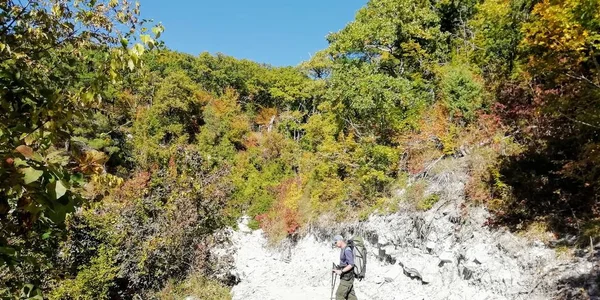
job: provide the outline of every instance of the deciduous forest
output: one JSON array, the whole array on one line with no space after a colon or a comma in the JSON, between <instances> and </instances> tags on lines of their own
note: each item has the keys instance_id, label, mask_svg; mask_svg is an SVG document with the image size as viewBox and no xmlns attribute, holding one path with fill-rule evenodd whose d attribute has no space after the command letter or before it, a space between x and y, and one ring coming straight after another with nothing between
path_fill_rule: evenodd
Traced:
<instances>
[{"instance_id":1,"label":"deciduous forest","mask_svg":"<svg viewBox=\"0 0 600 300\"><path fill-rule=\"evenodd\" d=\"M393 192L405 188L408 202L417 210L428 210L438 199L434 196L424 197L420 178L433 168L454 167L436 163L448 157L469 157L469 181L466 188L469 205L487 207L492 214L488 226L520 231L535 227L560 236L574 235L582 248L600 240L600 4L598 0L370 0L344 29L327 36L328 46L297 66L275 67L221 54L190 55L170 50L160 37L168 28L140 17L140 5L126 0L0 1L0 298L5 299L138 299L159 298L194 285L209 299L227 299L228 285L211 277L212 267L206 258L215 241L213 232L234 225L240 216L250 215L253 228L262 228L273 243L304 233L309 228L350 219L360 221L372 214L390 214L399 208Z\"/></svg>"}]
</instances>

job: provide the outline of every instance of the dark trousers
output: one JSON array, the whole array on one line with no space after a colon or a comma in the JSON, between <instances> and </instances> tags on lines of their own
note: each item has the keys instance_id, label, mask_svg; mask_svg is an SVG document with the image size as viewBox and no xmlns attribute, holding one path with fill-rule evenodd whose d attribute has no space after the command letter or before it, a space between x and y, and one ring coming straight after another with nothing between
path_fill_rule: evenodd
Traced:
<instances>
[{"instance_id":1,"label":"dark trousers","mask_svg":"<svg viewBox=\"0 0 600 300\"><path fill-rule=\"evenodd\" d=\"M353 286L354 279L353 278L349 280L347 280L341 279L336 294L336 300L357 300Z\"/></svg>"}]
</instances>

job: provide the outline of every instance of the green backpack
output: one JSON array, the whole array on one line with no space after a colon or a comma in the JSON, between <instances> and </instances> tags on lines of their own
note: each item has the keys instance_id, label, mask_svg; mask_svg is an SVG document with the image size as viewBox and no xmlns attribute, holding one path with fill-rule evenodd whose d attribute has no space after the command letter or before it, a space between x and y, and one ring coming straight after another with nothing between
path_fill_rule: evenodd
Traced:
<instances>
[{"instance_id":1,"label":"green backpack","mask_svg":"<svg viewBox=\"0 0 600 300\"><path fill-rule=\"evenodd\" d=\"M347 241L347 245L352 249L354 256L354 260L355 264L353 270L355 276L359 281L365 278L367 257L366 256L367 253L366 250L363 239L360 237L353 237Z\"/></svg>"}]
</instances>

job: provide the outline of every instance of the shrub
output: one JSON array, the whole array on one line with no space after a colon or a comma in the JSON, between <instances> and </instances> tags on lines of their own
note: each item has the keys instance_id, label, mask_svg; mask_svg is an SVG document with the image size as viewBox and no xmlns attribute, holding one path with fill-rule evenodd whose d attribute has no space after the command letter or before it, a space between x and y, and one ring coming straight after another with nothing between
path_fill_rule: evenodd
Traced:
<instances>
[{"instance_id":1,"label":"shrub","mask_svg":"<svg viewBox=\"0 0 600 300\"><path fill-rule=\"evenodd\" d=\"M495 179L493 175L498 173L497 154L489 148L481 148L473 152L469 158L469 177L465 188L466 196L470 201L482 204L487 203L491 198L493 194L493 189L494 185L492 184Z\"/></svg>"},{"instance_id":2,"label":"shrub","mask_svg":"<svg viewBox=\"0 0 600 300\"><path fill-rule=\"evenodd\" d=\"M311 116L303 127L305 133L300 142L304 149L311 151L316 151L321 145L333 142L336 133L338 129L332 115L330 114L316 114Z\"/></svg>"},{"instance_id":3,"label":"shrub","mask_svg":"<svg viewBox=\"0 0 600 300\"><path fill-rule=\"evenodd\" d=\"M194 141L199 131L199 125L203 122L201 113L202 105L206 96L192 80L183 72L174 72L164 79L153 98L153 104L147 108L138 106L138 115L133 123L134 150L137 163L145 168L155 163L166 163L178 147Z\"/></svg>"},{"instance_id":4,"label":"shrub","mask_svg":"<svg viewBox=\"0 0 600 300\"><path fill-rule=\"evenodd\" d=\"M205 244L209 235L226 222L222 209L232 189L227 179L228 169L206 169L199 152L192 146L178 149L170 166L158 167L150 172L143 172L125 182L123 186L95 205L75 215L69 226L69 236L61 251L67 254L61 260L67 270L76 270L72 275L75 279L62 283L55 292L58 298L86 296L85 285L91 285L90 293L99 298L130 298L136 295L141 296L163 286L169 278L185 276L191 268L205 270L211 267L203 263L207 254ZM103 272L98 268L105 265L115 267L108 270L115 272L103 276L103 282L90 274ZM99 257L103 260L92 259L88 264L85 257ZM82 263L88 266L78 270L75 265ZM111 254L103 255L103 251Z\"/></svg>"},{"instance_id":5,"label":"shrub","mask_svg":"<svg viewBox=\"0 0 600 300\"><path fill-rule=\"evenodd\" d=\"M97 256L93 258L88 266L82 266L74 279L68 279L59 283L58 288L54 289L50 295L50 299L109 299L109 291L113 288L115 284L114 280L117 276L119 269L116 262L116 250L112 249L103 246L99 248Z\"/></svg>"},{"instance_id":6,"label":"shrub","mask_svg":"<svg viewBox=\"0 0 600 300\"><path fill-rule=\"evenodd\" d=\"M456 120L461 120L466 123L470 123L476 120L477 111L483 107L483 81L475 75L473 71L469 70L467 66L461 65L459 66L451 64L441 68L438 89L443 102L448 109L452 118Z\"/></svg>"},{"instance_id":7,"label":"shrub","mask_svg":"<svg viewBox=\"0 0 600 300\"><path fill-rule=\"evenodd\" d=\"M169 300L178 299L183 299L189 296L204 300L224 300L231 299L231 295L229 290L227 287L220 283L198 274L192 274L182 282L178 283L171 279L164 288L150 297L153 299Z\"/></svg>"},{"instance_id":8,"label":"shrub","mask_svg":"<svg viewBox=\"0 0 600 300\"><path fill-rule=\"evenodd\" d=\"M407 202L415 205L415 208L419 202L424 198L425 190L427 186L427 182L426 181L421 179L414 182L407 187L406 192L406 201L409 201Z\"/></svg>"},{"instance_id":9,"label":"shrub","mask_svg":"<svg viewBox=\"0 0 600 300\"><path fill-rule=\"evenodd\" d=\"M417 202L416 207L418 210L425 211L430 209L438 202L440 198L438 194L432 194L422 199Z\"/></svg>"},{"instance_id":10,"label":"shrub","mask_svg":"<svg viewBox=\"0 0 600 300\"><path fill-rule=\"evenodd\" d=\"M378 198L373 205L363 207L359 212L358 219L362 221L367 220L372 214L385 215L392 214L396 213L399 209L399 203L398 199L394 198Z\"/></svg>"},{"instance_id":11,"label":"shrub","mask_svg":"<svg viewBox=\"0 0 600 300\"><path fill-rule=\"evenodd\" d=\"M301 192L303 186L301 178L289 178L272 189L277 201L266 214L262 214L256 217L261 227L269 237L271 242L277 242L290 235L294 234L304 222L300 213L299 206L303 196Z\"/></svg>"}]
</instances>

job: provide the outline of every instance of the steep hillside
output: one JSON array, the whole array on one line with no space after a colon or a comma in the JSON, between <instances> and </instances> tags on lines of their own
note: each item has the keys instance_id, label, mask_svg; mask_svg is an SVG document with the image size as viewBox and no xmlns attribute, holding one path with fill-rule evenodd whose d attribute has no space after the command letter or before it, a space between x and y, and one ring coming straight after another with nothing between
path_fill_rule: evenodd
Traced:
<instances>
[{"instance_id":1,"label":"steep hillside","mask_svg":"<svg viewBox=\"0 0 600 300\"><path fill-rule=\"evenodd\" d=\"M363 222L334 224L326 228L313 228L309 234L295 241L287 241L275 247L269 244L261 230L253 231L246 226L247 219L242 219L237 231L230 231L231 244L226 248L232 251L235 261L227 267L241 281L232 288L233 299L325 299L331 294L333 281L331 263L338 263L339 249L332 248L330 240L333 235L343 232L347 238L358 235L367 238L368 258L366 279L355 283L356 293L359 299L569 299L600 299L600 243L593 248L572 252L560 252L550 246L559 243L548 234L532 238L513 234L504 229L492 229L487 226L490 215L486 208L468 205L464 197L467 176L461 168L434 173L429 179L426 194L437 193L441 199L428 211L417 211L404 205L397 213L384 216L371 216ZM403 192L395 200L402 203L406 200Z\"/></svg>"},{"instance_id":2,"label":"steep hillside","mask_svg":"<svg viewBox=\"0 0 600 300\"><path fill-rule=\"evenodd\" d=\"M452 281L464 296L485 292L494 297L587 297L596 294L597 272L590 269L600 237L600 104L600 2L596 0L535 1L531 0L370 0L343 29L327 36L328 46L297 66L275 67L221 54L190 55L173 51L159 39L165 28L140 17L140 4L113 0L46 0L42 1L0 1L0 298L74 299L162 298L202 292L198 297L220 299L237 280L226 274L212 253L223 241L219 233L247 215L249 228L262 231L270 245L300 240L299 253L313 246L316 254L331 254L315 242L353 226L374 237L370 249L394 263L378 265L362 291L364 297L380 297L371 289L392 290L394 285L385 280L387 270L424 268L414 281L394 275L391 281L412 287L413 296L431 297ZM233 288L236 297L263 283L241 276L243 282ZM561 286L583 287L579 295L565 296L571 288L552 292L550 277ZM238 237L265 254L259 234ZM554 257L557 251L574 259L563 264ZM312 276L309 284L321 284L321 278ZM300 269L319 277L321 270ZM440 255L450 262L436 267ZM272 268L284 268L284 264L273 262Z\"/></svg>"}]
</instances>

